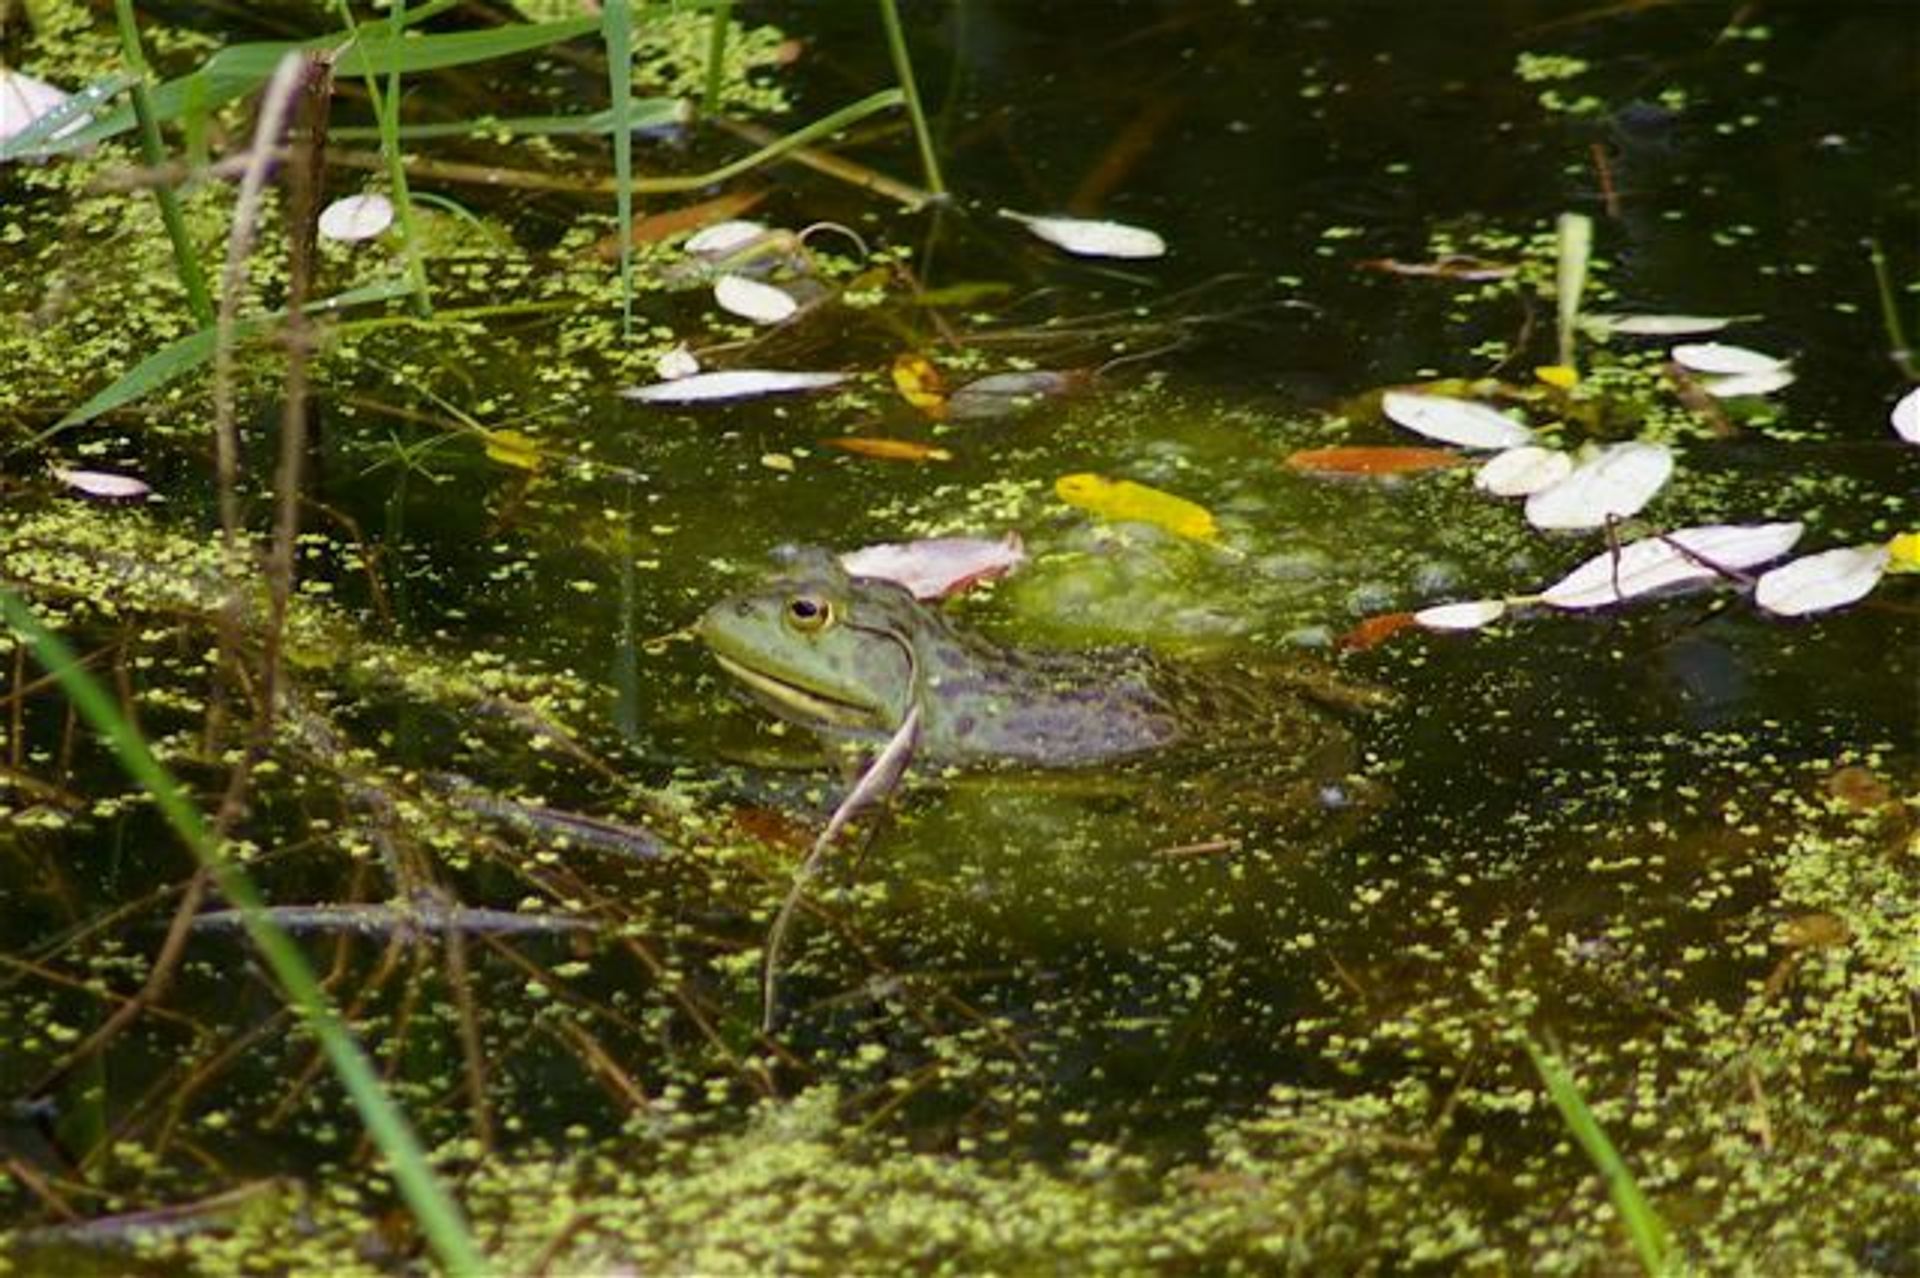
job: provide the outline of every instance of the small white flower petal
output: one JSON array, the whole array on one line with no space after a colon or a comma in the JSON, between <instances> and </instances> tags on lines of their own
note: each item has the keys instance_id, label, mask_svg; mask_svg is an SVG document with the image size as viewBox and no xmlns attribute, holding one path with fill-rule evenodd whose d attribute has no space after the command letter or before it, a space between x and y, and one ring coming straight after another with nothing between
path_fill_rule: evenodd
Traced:
<instances>
[{"instance_id":1,"label":"small white flower petal","mask_svg":"<svg viewBox=\"0 0 1920 1278\"><path fill-rule=\"evenodd\" d=\"M1911 443L1920 444L1920 387L1916 387L1901 398L1892 409L1890 420L1894 431L1903 439Z\"/></svg>"},{"instance_id":2,"label":"small white flower petal","mask_svg":"<svg viewBox=\"0 0 1920 1278\"><path fill-rule=\"evenodd\" d=\"M1565 479L1528 497L1525 509L1526 518L1534 527L1546 530L1588 529L1602 526L1611 518L1623 518L1638 512L1659 491L1671 474L1675 463L1669 450L1661 445L1631 442L1610 446L1577 467Z\"/></svg>"},{"instance_id":3,"label":"small white flower petal","mask_svg":"<svg viewBox=\"0 0 1920 1278\"><path fill-rule=\"evenodd\" d=\"M1700 373L1731 376L1771 372L1783 368L1788 361L1740 346L1716 343L1681 344L1670 350L1673 360L1689 370Z\"/></svg>"},{"instance_id":4,"label":"small white flower petal","mask_svg":"<svg viewBox=\"0 0 1920 1278\"><path fill-rule=\"evenodd\" d=\"M1479 469L1474 478L1474 486L1495 496L1508 497L1523 497L1548 488L1564 479L1575 468L1571 456L1562 451L1528 445L1506 450L1494 456Z\"/></svg>"},{"instance_id":5,"label":"small white flower petal","mask_svg":"<svg viewBox=\"0 0 1920 1278\"><path fill-rule=\"evenodd\" d=\"M1834 549L1796 559L1763 575L1755 585L1755 602L1766 611L1782 616L1798 616L1835 609L1857 601L1873 589L1887 568L1892 554L1886 544L1872 544Z\"/></svg>"},{"instance_id":6,"label":"small white flower petal","mask_svg":"<svg viewBox=\"0 0 1920 1278\"><path fill-rule=\"evenodd\" d=\"M664 404L709 403L820 389L836 385L847 379L844 373L748 369L702 373L645 386L629 388L620 392L624 397L645 403Z\"/></svg>"},{"instance_id":7,"label":"small white flower petal","mask_svg":"<svg viewBox=\"0 0 1920 1278\"><path fill-rule=\"evenodd\" d=\"M655 360L655 371L664 382L690 377L700 372L701 364L683 342L662 354Z\"/></svg>"},{"instance_id":8,"label":"small white flower petal","mask_svg":"<svg viewBox=\"0 0 1920 1278\"><path fill-rule=\"evenodd\" d=\"M728 254L769 233L769 228L758 222L743 220L729 220L706 227L689 238L682 246L687 253L700 256L713 257Z\"/></svg>"},{"instance_id":9,"label":"small white flower petal","mask_svg":"<svg viewBox=\"0 0 1920 1278\"><path fill-rule=\"evenodd\" d=\"M1463 631L1481 628L1505 614L1508 605L1502 600L1477 600L1429 607L1412 613L1415 623L1429 630L1444 631Z\"/></svg>"},{"instance_id":10,"label":"small white flower petal","mask_svg":"<svg viewBox=\"0 0 1920 1278\"><path fill-rule=\"evenodd\" d=\"M999 215L1021 223L1034 235L1074 255L1123 259L1144 259L1161 257L1168 251L1164 239L1158 234L1148 229L1112 221L1050 216L1030 216L1003 209Z\"/></svg>"},{"instance_id":11,"label":"small white flower petal","mask_svg":"<svg viewBox=\"0 0 1920 1278\"><path fill-rule=\"evenodd\" d=\"M716 303L728 312L764 325L776 324L791 318L799 310L798 303L792 295L779 288L737 274L725 274L715 283L713 291Z\"/></svg>"},{"instance_id":12,"label":"small white flower petal","mask_svg":"<svg viewBox=\"0 0 1920 1278\"><path fill-rule=\"evenodd\" d=\"M329 204L319 215L318 232L321 237L340 242L358 242L377 237L392 225L395 215L394 206L386 196L376 193L346 196Z\"/></svg>"},{"instance_id":13,"label":"small white flower petal","mask_svg":"<svg viewBox=\"0 0 1920 1278\"><path fill-rule=\"evenodd\" d=\"M1412 392L1390 391L1383 396L1382 405L1385 415L1397 424L1424 436L1469 448L1506 449L1522 446L1532 441L1532 432L1529 428L1482 404L1451 397Z\"/></svg>"},{"instance_id":14,"label":"small white flower petal","mask_svg":"<svg viewBox=\"0 0 1920 1278\"><path fill-rule=\"evenodd\" d=\"M1798 379L1790 369L1780 368L1761 372L1702 378L1700 384L1709 395L1722 399L1768 395L1792 384Z\"/></svg>"}]
</instances>

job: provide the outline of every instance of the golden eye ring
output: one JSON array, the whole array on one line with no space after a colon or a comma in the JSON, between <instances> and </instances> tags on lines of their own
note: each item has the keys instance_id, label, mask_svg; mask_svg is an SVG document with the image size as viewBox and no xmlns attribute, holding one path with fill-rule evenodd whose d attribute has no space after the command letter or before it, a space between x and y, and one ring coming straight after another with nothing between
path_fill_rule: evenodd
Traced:
<instances>
[{"instance_id":1,"label":"golden eye ring","mask_svg":"<svg viewBox=\"0 0 1920 1278\"><path fill-rule=\"evenodd\" d=\"M835 609L830 601L807 596L796 596L787 603L785 614L788 624L802 633L816 633L830 627L835 619Z\"/></svg>"}]
</instances>

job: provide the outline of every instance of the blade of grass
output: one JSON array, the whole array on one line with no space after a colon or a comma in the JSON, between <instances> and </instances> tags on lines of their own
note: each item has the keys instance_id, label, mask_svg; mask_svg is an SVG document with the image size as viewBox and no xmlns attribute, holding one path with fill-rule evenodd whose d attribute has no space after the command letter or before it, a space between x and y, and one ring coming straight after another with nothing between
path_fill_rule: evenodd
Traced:
<instances>
[{"instance_id":1,"label":"blade of grass","mask_svg":"<svg viewBox=\"0 0 1920 1278\"><path fill-rule=\"evenodd\" d=\"M631 338L633 313L632 233L633 178L632 167L632 21L630 0L606 0L602 12L602 35L607 50L610 110L612 119L619 245L623 337Z\"/></svg>"},{"instance_id":2,"label":"blade of grass","mask_svg":"<svg viewBox=\"0 0 1920 1278\"><path fill-rule=\"evenodd\" d=\"M1874 273L1883 326L1889 343L1889 355L1904 375L1911 379L1920 378L1920 368L1916 365L1894 293L1887 260L1880 240L1876 237L1867 241L1869 259Z\"/></svg>"},{"instance_id":3,"label":"blade of grass","mask_svg":"<svg viewBox=\"0 0 1920 1278\"><path fill-rule=\"evenodd\" d=\"M359 41L350 48L339 33L304 41L255 42L229 46L215 53L194 72L153 86L148 94L155 121L165 125L193 109L209 111L252 92L265 82L282 56L289 51L340 51L335 75L361 75L385 71L396 57L403 73L413 74L534 53L599 30L598 16L473 30L407 35L404 29L453 6L460 0L431 0L403 17L361 24ZM47 143L35 154L52 155L79 150L134 128L138 122L130 108L123 108L72 134ZM12 158L11 144L0 149L0 158Z\"/></svg>"},{"instance_id":4,"label":"blade of grass","mask_svg":"<svg viewBox=\"0 0 1920 1278\"><path fill-rule=\"evenodd\" d=\"M437 1178L417 1137L382 1085L368 1059L334 1011L304 955L265 912L264 903L242 867L228 859L197 808L104 689L83 667L65 642L45 628L25 603L10 591L0 587L0 616L59 682L75 707L105 742L127 773L151 795L159 812L210 875L225 898L241 913L245 929L303 1024L318 1041L371 1136L386 1157L396 1183L427 1241L449 1273L481 1275L488 1270L458 1207Z\"/></svg>"},{"instance_id":5,"label":"blade of grass","mask_svg":"<svg viewBox=\"0 0 1920 1278\"><path fill-rule=\"evenodd\" d=\"M733 5L731 0L719 0L710 14L710 22L706 72L701 105L702 114L711 115L718 110L724 79L724 66Z\"/></svg>"},{"instance_id":6,"label":"blade of grass","mask_svg":"<svg viewBox=\"0 0 1920 1278\"><path fill-rule=\"evenodd\" d=\"M157 117L147 87L149 71L130 0L115 0L115 13L125 59L133 79L128 87L133 111L139 126L139 140L143 163L150 168L159 168L167 162ZM176 273L187 295L188 306L196 322L203 327L214 323L215 311L203 271L194 252L179 201L171 187L156 184L153 191L171 246Z\"/></svg>"},{"instance_id":7,"label":"blade of grass","mask_svg":"<svg viewBox=\"0 0 1920 1278\"><path fill-rule=\"evenodd\" d=\"M1558 254L1556 292L1558 315L1558 337L1557 364L1570 369L1575 367L1575 344L1582 298L1589 273L1593 230L1592 219L1583 214L1567 213L1560 215L1557 224Z\"/></svg>"},{"instance_id":8,"label":"blade of grass","mask_svg":"<svg viewBox=\"0 0 1920 1278\"><path fill-rule=\"evenodd\" d=\"M1632 1246L1645 1272L1658 1278L1670 1272L1673 1252L1666 1226L1639 1187L1629 1168L1600 1126L1566 1067L1557 1057L1528 1039L1525 1047L1552 1100L1571 1133L1600 1172Z\"/></svg>"},{"instance_id":9,"label":"blade of grass","mask_svg":"<svg viewBox=\"0 0 1920 1278\"><path fill-rule=\"evenodd\" d=\"M489 118L399 125L399 136L405 140L423 140L450 137L546 136L606 134L614 133L614 115L611 110L584 114ZM684 110L681 98L643 98L632 100L628 124L632 131L678 123ZM351 126L329 129L331 138L359 141L380 137L378 126Z\"/></svg>"},{"instance_id":10,"label":"blade of grass","mask_svg":"<svg viewBox=\"0 0 1920 1278\"><path fill-rule=\"evenodd\" d=\"M922 161L928 189L937 197L946 196L946 189L939 166L928 121L922 105L895 0L878 0L896 76L913 126Z\"/></svg>"},{"instance_id":11,"label":"blade of grass","mask_svg":"<svg viewBox=\"0 0 1920 1278\"><path fill-rule=\"evenodd\" d=\"M337 0L337 7L350 38L336 65L336 74L350 74L356 63L364 80L379 131L391 197L403 237L408 275L414 286L412 297L415 312L422 318L432 318L432 309L417 215L411 199L403 152L398 133L402 75L409 67L400 38L384 41L388 82L384 94L380 88L371 52L365 44L348 0ZM396 30L405 28L407 0L394 0L393 22Z\"/></svg>"}]
</instances>

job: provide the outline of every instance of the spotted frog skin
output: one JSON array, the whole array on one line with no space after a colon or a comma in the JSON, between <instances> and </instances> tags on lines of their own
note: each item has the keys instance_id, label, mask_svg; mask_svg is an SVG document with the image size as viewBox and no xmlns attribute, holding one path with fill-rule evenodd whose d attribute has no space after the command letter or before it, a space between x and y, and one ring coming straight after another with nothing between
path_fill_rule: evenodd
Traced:
<instances>
[{"instance_id":1,"label":"spotted frog skin","mask_svg":"<svg viewBox=\"0 0 1920 1278\"><path fill-rule=\"evenodd\" d=\"M1006 763L1049 768L1084 767L1119 761L1217 735L1228 722L1256 724L1259 743L1293 755L1327 739L1333 722L1273 681L1221 679L1218 672L1187 672L1141 651L1118 649L1046 653L1006 649L966 632L892 582L850 577L825 550L795 550L773 580L713 605L694 628L721 665L766 709L831 741L871 743L887 739L915 704L923 714L917 758L955 765Z\"/></svg>"}]
</instances>

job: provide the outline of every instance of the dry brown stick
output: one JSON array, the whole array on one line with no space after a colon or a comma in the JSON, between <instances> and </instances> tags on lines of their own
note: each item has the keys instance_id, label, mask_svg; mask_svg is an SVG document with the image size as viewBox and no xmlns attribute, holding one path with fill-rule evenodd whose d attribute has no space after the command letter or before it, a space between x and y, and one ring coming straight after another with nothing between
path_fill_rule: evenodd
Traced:
<instances>
[{"instance_id":1,"label":"dry brown stick","mask_svg":"<svg viewBox=\"0 0 1920 1278\"><path fill-rule=\"evenodd\" d=\"M443 935L447 962L446 978L458 1012L458 1029L465 1065L465 1082L475 1137L484 1153L491 1153L494 1147L494 1131L487 1090L488 1083L477 1010L471 987L465 937L458 927L446 929Z\"/></svg>"}]
</instances>

